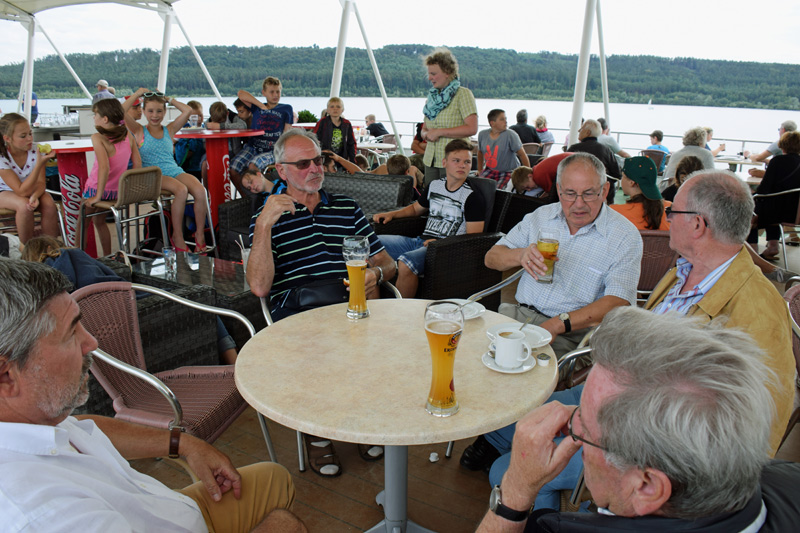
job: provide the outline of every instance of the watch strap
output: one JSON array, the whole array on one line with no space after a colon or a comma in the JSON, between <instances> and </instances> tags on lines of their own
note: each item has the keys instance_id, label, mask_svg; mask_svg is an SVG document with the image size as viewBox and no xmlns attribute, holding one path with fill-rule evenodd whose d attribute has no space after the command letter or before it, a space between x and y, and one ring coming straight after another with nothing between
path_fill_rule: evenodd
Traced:
<instances>
[{"instance_id":1,"label":"watch strap","mask_svg":"<svg viewBox=\"0 0 800 533\"><path fill-rule=\"evenodd\" d=\"M531 510L525 510L521 511L509 508L502 503L500 495L501 491L499 486L494 486L493 493L494 498L490 508L496 515L513 522L523 522L529 517Z\"/></svg>"},{"instance_id":2,"label":"watch strap","mask_svg":"<svg viewBox=\"0 0 800 533\"><path fill-rule=\"evenodd\" d=\"M183 429L179 426L171 427L170 434L169 451L168 456L172 459L176 459L180 457L179 450L180 441L180 437Z\"/></svg>"},{"instance_id":3,"label":"watch strap","mask_svg":"<svg viewBox=\"0 0 800 533\"><path fill-rule=\"evenodd\" d=\"M565 333L568 333L572 331L571 322L569 316L566 312L558 316L562 321L564 323L565 329Z\"/></svg>"}]
</instances>

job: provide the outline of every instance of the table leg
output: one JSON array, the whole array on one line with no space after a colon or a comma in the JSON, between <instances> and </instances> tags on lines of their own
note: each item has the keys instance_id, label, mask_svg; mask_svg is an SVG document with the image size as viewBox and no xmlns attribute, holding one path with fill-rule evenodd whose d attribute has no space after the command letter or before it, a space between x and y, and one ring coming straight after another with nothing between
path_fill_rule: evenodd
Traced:
<instances>
[{"instance_id":1,"label":"table leg","mask_svg":"<svg viewBox=\"0 0 800 533\"><path fill-rule=\"evenodd\" d=\"M218 222L218 206L232 198L232 184L230 181L229 170L230 158L228 148L228 138L210 138L206 140L206 158L209 166L208 171L208 189L210 197L210 210L213 223L216 226Z\"/></svg>"},{"instance_id":2,"label":"table leg","mask_svg":"<svg viewBox=\"0 0 800 533\"><path fill-rule=\"evenodd\" d=\"M77 233L79 227L79 212L81 203L83 188L88 178L88 173L85 152L76 153L60 153L57 157L60 179L64 220L67 239L66 246L76 246L80 243ZM97 252L94 231L91 226L87 230L87 239L84 251L91 256L97 258Z\"/></svg>"},{"instance_id":3,"label":"table leg","mask_svg":"<svg viewBox=\"0 0 800 533\"><path fill-rule=\"evenodd\" d=\"M435 533L407 519L408 458L408 446L385 446L385 490L380 492L376 498L376 502L384 507L384 519L366 532L368 533Z\"/></svg>"}]
</instances>

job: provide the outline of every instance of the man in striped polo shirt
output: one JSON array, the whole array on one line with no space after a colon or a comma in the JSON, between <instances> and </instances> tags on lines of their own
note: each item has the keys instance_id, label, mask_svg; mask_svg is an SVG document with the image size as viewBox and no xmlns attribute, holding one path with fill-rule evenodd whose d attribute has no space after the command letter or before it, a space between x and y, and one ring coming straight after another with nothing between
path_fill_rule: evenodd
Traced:
<instances>
[{"instance_id":1,"label":"man in striped polo shirt","mask_svg":"<svg viewBox=\"0 0 800 533\"><path fill-rule=\"evenodd\" d=\"M348 276L342 253L342 244L345 236L364 235L369 238L371 250L366 277L367 298L378 296L377 285L384 279L392 279L396 273L394 263L372 230L361 209L352 198L341 195L328 193L322 189L324 178L320 145L315 135L299 129L291 129L284 133L276 143L274 149L277 171L286 184L284 193L271 195L257 214L250 257L248 262L247 279L253 293L260 297L270 296L270 306L273 319L278 320L302 310L293 306L292 292L310 283L325 280L340 280ZM332 281L333 293L337 289L336 282ZM326 289L317 286L317 291L321 293Z\"/></svg>"}]
</instances>

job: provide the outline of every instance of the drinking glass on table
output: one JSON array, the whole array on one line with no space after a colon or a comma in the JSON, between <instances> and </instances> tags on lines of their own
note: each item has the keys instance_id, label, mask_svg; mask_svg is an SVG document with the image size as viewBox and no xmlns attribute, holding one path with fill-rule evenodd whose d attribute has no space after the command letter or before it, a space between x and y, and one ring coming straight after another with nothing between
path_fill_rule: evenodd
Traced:
<instances>
[{"instance_id":1,"label":"drinking glass on table","mask_svg":"<svg viewBox=\"0 0 800 533\"><path fill-rule=\"evenodd\" d=\"M369 316L369 311L367 307L365 289L365 276L370 248L369 239L365 236L349 236L344 239L342 251L348 272L349 282L349 303L347 311L347 317L353 319L365 318Z\"/></svg>"},{"instance_id":2,"label":"drinking glass on table","mask_svg":"<svg viewBox=\"0 0 800 533\"><path fill-rule=\"evenodd\" d=\"M459 408L454 389L453 369L457 346L463 330L464 320L461 306L455 302L445 301L435 301L427 305L425 313L425 328L432 360L432 374L430 391L426 405L426 411L434 416L445 417L450 416L458 412Z\"/></svg>"},{"instance_id":3,"label":"drinking glass on table","mask_svg":"<svg viewBox=\"0 0 800 533\"><path fill-rule=\"evenodd\" d=\"M554 231L546 230L540 230L537 241L537 248L544 258L544 262L547 268L547 272L543 275L538 276L538 281L544 283L552 283L554 274L554 266L559 246L558 233Z\"/></svg>"},{"instance_id":4,"label":"drinking glass on table","mask_svg":"<svg viewBox=\"0 0 800 533\"><path fill-rule=\"evenodd\" d=\"M199 117L197 114L193 114L189 116L189 123L191 128L195 128L198 126L199 122Z\"/></svg>"}]
</instances>

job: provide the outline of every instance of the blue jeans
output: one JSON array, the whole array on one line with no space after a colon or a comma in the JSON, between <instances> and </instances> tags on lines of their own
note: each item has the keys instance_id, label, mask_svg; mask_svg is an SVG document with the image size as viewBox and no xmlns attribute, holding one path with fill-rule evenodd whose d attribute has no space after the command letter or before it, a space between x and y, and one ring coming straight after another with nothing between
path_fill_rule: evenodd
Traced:
<instances>
[{"instance_id":1,"label":"blue jeans","mask_svg":"<svg viewBox=\"0 0 800 533\"><path fill-rule=\"evenodd\" d=\"M427 249L424 245L425 239L418 237L414 238L398 235L388 235L384 234L379 236L380 241L384 246L387 252L393 259L401 261L417 276L424 274L425 258Z\"/></svg>"},{"instance_id":2,"label":"blue jeans","mask_svg":"<svg viewBox=\"0 0 800 533\"><path fill-rule=\"evenodd\" d=\"M534 503L534 509L559 509L560 501L559 491L573 489L577 483L583 465L582 453L575 453L563 471L541 489ZM516 423L505 427L485 435L486 440L502 454L492 465L489 475L489 481L492 486L500 484L502 478L509 466L511 445L515 431ZM567 405L579 405L584 385L582 384L570 389L554 392L545 403L555 400ZM553 439L556 444L568 436Z\"/></svg>"}]
</instances>

